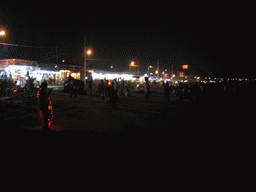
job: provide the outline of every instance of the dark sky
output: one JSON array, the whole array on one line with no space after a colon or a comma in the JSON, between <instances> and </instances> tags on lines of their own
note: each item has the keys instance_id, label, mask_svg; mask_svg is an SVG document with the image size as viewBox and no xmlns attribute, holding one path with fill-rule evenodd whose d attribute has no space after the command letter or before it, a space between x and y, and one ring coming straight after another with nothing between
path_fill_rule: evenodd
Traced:
<instances>
[{"instance_id":1,"label":"dark sky","mask_svg":"<svg viewBox=\"0 0 256 192\"><path fill-rule=\"evenodd\" d=\"M174 69L181 69L179 62L189 63L191 72L201 75L206 75L211 73L222 76L244 77L255 76L252 68L255 62L254 57L254 45L255 41L252 5L230 4L208 4L166 4L158 2L148 5L129 2L118 5L109 3L104 5L100 3L83 5L72 2L57 5L52 1L36 2L31 8L31 4L17 1L5 1L0 3L0 28L6 29L7 35L4 42L24 45L45 46L59 46L59 59L63 59L81 63L84 38L85 33L87 37L87 46L93 50L92 59L103 59L100 64L111 65L122 70L128 70L128 66L131 61L139 59L140 65L147 66L151 65L155 66L158 58L160 62L160 69L171 69L170 62L176 63ZM17 48L7 49L20 54L20 57L25 57L33 59L54 58L55 49Z\"/></svg>"}]
</instances>

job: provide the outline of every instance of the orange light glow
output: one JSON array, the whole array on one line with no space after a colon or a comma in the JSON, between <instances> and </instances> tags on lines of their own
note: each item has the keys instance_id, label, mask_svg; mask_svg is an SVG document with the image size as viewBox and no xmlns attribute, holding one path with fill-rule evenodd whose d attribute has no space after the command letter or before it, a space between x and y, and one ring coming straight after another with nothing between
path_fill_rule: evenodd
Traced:
<instances>
[{"instance_id":1,"label":"orange light glow","mask_svg":"<svg viewBox=\"0 0 256 192\"><path fill-rule=\"evenodd\" d=\"M50 126L52 122L53 116L52 102L51 97L47 97L49 98L47 99L49 103L48 108L48 109L50 112L48 120L48 126Z\"/></svg>"},{"instance_id":2,"label":"orange light glow","mask_svg":"<svg viewBox=\"0 0 256 192\"><path fill-rule=\"evenodd\" d=\"M3 31L0 31L0 36L4 36L5 35L5 31L1 30Z\"/></svg>"},{"instance_id":3,"label":"orange light glow","mask_svg":"<svg viewBox=\"0 0 256 192\"><path fill-rule=\"evenodd\" d=\"M188 69L188 65L182 65L182 69Z\"/></svg>"}]
</instances>

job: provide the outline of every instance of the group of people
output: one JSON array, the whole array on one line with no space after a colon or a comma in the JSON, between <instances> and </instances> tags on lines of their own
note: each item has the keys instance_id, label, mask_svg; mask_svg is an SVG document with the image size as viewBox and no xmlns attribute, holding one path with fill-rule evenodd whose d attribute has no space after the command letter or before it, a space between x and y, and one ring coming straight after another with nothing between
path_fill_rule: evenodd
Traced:
<instances>
[{"instance_id":1,"label":"group of people","mask_svg":"<svg viewBox=\"0 0 256 192\"><path fill-rule=\"evenodd\" d=\"M180 83L178 86L170 85L168 81L165 83L163 83L163 89L166 103L170 102L170 95L177 97L178 106L183 106L183 99L187 97L191 102L194 97L196 100L208 98L215 98L216 95L225 96L229 98L236 96L246 99L249 94L252 95L256 85L256 83L249 83L245 82L235 83L227 83L227 82L212 84L185 83ZM109 99L111 104L112 108L117 108L117 101L118 97L123 96L129 92L128 86L125 86L124 82L119 83L115 80L110 83L110 81L101 80L98 86L98 93L99 97L103 100ZM48 129L48 120L49 114L47 97L48 99L50 92L46 93L47 83L43 81L39 94L39 98L42 114L43 112L44 129ZM150 84L147 78L145 78L145 101L148 102L150 101Z\"/></svg>"},{"instance_id":2,"label":"group of people","mask_svg":"<svg viewBox=\"0 0 256 192\"><path fill-rule=\"evenodd\" d=\"M190 100L190 101L194 98L198 99L201 96L204 89L204 85L202 83L200 86L196 83L188 83L190 84L183 83L178 84L180 85L173 86L175 85L170 85L168 81L165 84L163 81L163 88L165 99L165 103L169 103L170 101L170 95L175 96L179 99L177 100L178 104L183 104L183 99L184 97ZM150 96L150 85L147 78L146 77L145 90L145 101L150 101L149 94Z\"/></svg>"},{"instance_id":3,"label":"group of people","mask_svg":"<svg viewBox=\"0 0 256 192\"><path fill-rule=\"evenodd\" d=\"M98 86L98 95L102 100L109 99L110 102L112 106L112 108L116 108L117 100L120 97L128 97L130 96L130 92L127 84L126 86L123 80L119 84L115 78L115 80L110 83L112 84L109 84L109 81L107 81L101 80L101 81Z\"/></svg>"}]
</instances>

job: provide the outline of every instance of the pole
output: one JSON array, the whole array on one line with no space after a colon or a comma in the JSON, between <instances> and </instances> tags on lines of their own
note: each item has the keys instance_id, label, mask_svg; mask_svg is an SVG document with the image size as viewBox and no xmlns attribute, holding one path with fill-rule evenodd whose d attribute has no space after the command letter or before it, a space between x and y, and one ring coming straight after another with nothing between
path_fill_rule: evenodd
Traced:
<instances>
[{"instance_id":1,"label":"pole","mask_svg":"<svg viewBox=\"0 0 256 192\"><path fill-rule=\"evenodd\" d=\"M173 77L173 66L174 64L171 65L172 68L171 77Z\"/></svg>"},{"instance_id":2,"label":"pole","mask_svg":"<svg viewBox=\"0 0 256 192\"><path fill-rule=\"evenodd\" d=\"M159 59L157 59L157 65L158 75L158 79L159 77L159 72L160 74L159 67Z\"/></svg>"},{"instance_id":3,"label":"pole","mask_svg":"<svg viewBox=\"0 0 256 192\"><path fill-rule=\"evenodd\" d=\"M56 45L56 64L58 64L58 57L57 44Z\"/></svg>"},{"instance_id":4,"label":"pole","mask_svg":"<svg viewBox=\"0 0 256 192\"><path fill-rule=\"evenodd\" d=\"M139 75L139 59L138 61L138 77Z\"/></svg>"},{"instance_id":5,"label":"pole","mask_svg":"<svg viewBox=\"0 0 256 192\"><path fill-rule=\"evenodd\" d=\"M84 89L86 92L86 34L85 36L84 49Z\"/></svg>"}]
</instances>

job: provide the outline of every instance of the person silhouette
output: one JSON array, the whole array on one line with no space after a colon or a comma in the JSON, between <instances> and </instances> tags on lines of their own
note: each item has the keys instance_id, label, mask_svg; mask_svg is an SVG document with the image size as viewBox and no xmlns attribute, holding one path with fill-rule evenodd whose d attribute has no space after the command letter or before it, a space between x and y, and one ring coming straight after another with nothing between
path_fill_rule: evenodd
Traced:
<instances>
[{"instance_id":1,"label":"person silhouette","mask_svg":"<svg viewBox=\"0 0 256 192\"><path fill-rule=\"evenodd\" d=\"M112 82L111 91L111 96L110 103L111 101L112 108L117 108L117 90L115 88L115 84L116 83Z\"/></svg>"},{"instance_id":2,"label":"person silhouette","mask_svg":"<svg viewBox=\"0 0 256 192\"><path fill-rule=\"evenodd\" d=\"M41 130L50 130L50 128L48 126L48 120L50 113L49 115L48 104L48 99L50 95L50 91L51 93L52 89L47 93L46 92L47 86L47 82L42 82L40 91L39 92L39 98L40 110L42 111L43 117L43 128L42 126Z\"/></svg>"},{"instance_id":3,"label":"person silhouette","mask_svg":"<svg viewBox=\"0 0 256 192\"><path fill-rule=\"evenodd\" d=\"M148 80L147 76L146 78L145 76L145 82L146 80L145 87L145 101L148 102L150 101L150 96L149 98L150 92L150 86Z\"/></svg>"},{"instance_id":4,"label":"person silhouette","mask_svg":"<svg viewBox=\"0 0 256 192\"><path fill-rule=\"evenodd\" d=\"M166 98L165 103L169 103L170 101L170 96L169 98L170 93L170 89L168 81L167 81L164 87L164 94Z\"/></svg>"}]
</instances>

